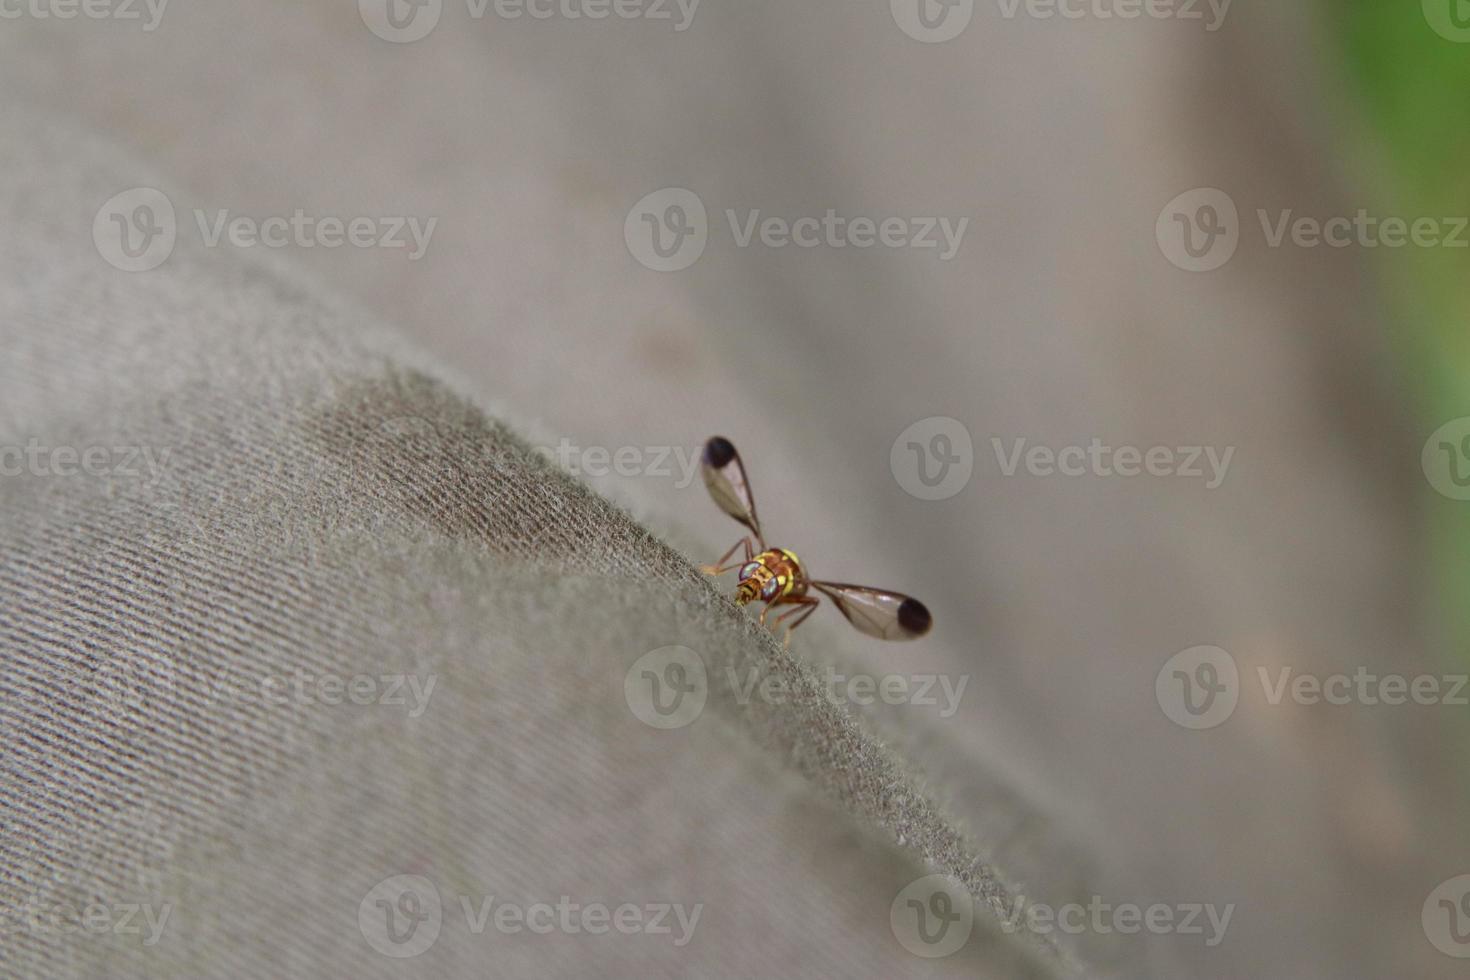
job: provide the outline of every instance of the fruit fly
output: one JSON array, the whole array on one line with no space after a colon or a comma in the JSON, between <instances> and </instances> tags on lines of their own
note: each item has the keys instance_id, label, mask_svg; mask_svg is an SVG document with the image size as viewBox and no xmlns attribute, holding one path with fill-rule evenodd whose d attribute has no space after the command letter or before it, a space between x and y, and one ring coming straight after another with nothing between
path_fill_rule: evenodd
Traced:
<instances>
[{"instance_id":1,"label":"fruit fly","mask_svg":"<svg viewBox=\"0 0 1470 980\"><path fill-rule=\"evenodd\" d=\"M758 521L754 499L739 455L731 441L717 435L706 442L700 462L704 481L716 505L752 532L738 541L715 564L701 566L701 572L715 576L739 568L739 580L733 601L742 606L760 598L765 604L759 620L764 626L768 612L779 605L792 607L775 616L772 627L786 623L785 643L789 646L791 632L815 611L821 599L808 593L812 588L826 596L855 627L866 634L885 640L911 640L927 634L933 621L924 603L902 594L869 587L812 580L792 550L767 547ZM744 560L728 565L723 564L743 548Z\"/></svg>"}]
</instances>

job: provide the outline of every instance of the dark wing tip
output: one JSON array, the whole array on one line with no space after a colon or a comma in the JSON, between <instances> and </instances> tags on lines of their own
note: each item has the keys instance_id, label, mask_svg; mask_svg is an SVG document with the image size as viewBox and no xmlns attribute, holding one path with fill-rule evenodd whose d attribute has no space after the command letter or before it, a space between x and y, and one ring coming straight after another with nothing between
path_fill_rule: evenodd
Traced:
<instances>
[{"instance_id":1,"label":"dark wing tip","mask_svg":"<svg viewBox=\"0 0 1470 980\"><path fill-rule=\"evenodd\" d=\"M703 457L706 464L716 469L720 469L727 465L736 455L736 450L732 443L723 437L715 436L708 440L704 449Z\"/></svg>"},{"instance_id":2,"label":"dark wing tip","mask_svg":"<svg viewBox=\"0 0 1470 980\"><path fill-rule=\"evenodd\" d=\"M901 628L911 637L918 637L927 633L932 625L932 617L926 606L921 602L912 598L906 598L900 605L898 612L898 621Z\"/></svg>"}]
</instances>

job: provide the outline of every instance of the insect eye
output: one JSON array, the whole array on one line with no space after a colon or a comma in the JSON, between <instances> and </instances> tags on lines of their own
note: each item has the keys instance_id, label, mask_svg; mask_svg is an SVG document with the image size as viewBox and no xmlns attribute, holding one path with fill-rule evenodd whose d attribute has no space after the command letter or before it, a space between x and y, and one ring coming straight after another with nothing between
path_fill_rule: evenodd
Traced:
<instances>
[{"instance_id":1,"label":"insect eye","mask_svg":"<svg viewBox=\"0 0 1470 980\"><path fill-rule=\"evenodd\" d=\"M749 562L740 569L739 576L741 581L746 580L753 576L760 566L759 562Z\"/></svg>"},{"instance_id":2,"label":"insect eye","mask_svg":"<svg viewBox=\"0 0 1470 980\"><path fill-rule=\"evenodd\" d=\"M762 591L762 597L768 599L774 597L783 584L781 578L773 578L767 582Z\"/></svg>"}]
</instances>

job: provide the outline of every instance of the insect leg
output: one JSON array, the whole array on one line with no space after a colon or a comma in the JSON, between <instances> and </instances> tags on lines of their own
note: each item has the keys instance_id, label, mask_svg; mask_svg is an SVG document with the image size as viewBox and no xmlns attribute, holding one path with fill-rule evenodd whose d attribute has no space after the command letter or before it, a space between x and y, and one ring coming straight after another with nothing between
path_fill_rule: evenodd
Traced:
<instances>
[{"instance_id":1,"label":"insect leg","mask_svg":"<svg viewBox=\"0 0 1470 980\"><path fill-rule=\"evenodd\" d=\"M814 612L821 600L816 597L809 596L790 599L788 603L797 607L786 612L776 618L772 625L772 630L793 616L797 617L787 626L784 638L784 645L789 647L792 631Z\"/></svg>"},{"instance_id":2,"label":"insect leg","mask_svg":"<svg viewBox=\"0 0 1470 980\"><path fill-rule=\"evenodd\" d=\"M720 558L714 564L700 565L700 571L709 575L718 575L738 567L750 561L753 556L751 538L747 536L739 540ZM744 561L727 566L723 564L743 545L744 547Z\"/></svg>"}]
</instances>

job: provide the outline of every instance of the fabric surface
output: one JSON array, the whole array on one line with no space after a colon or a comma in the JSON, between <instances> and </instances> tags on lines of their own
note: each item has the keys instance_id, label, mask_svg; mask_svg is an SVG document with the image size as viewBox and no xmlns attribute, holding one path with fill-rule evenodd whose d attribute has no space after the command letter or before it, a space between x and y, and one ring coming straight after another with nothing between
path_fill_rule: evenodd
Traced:
<instances>
[{"instance_id":1,"label":"fabric surface","mask_svg":"<svg viewBox=\"0 0 1470 980\"><path fill-rule=\"evenodd\" d=\"M1361 255L1272 251L1250 240L1220 273L1191 276L1162 260L1153 232L1161 206L1187 187L1227 186L1243 205L1351 214L1359 193L1334 152L1332 108L1312 80L1315 28L1305 8L1239 7L1219 33L1160 23L1045 22L981 9L964 38L938 46L910 41L885 10L702 5L693 24L473 21L451 3L434 33L410 45L381 41L351 4L171 4L158 26L21 17L1 31L0 415L5 445L152 448L158 474L4 477L0 897L8 913L0 969L18 976L380 975L842 976L1453 976L1457 965L1425 942L1420 909L1436 883L1466 870L1461 720L1445 712L1293 710L1249 700L1217 731L1185 732L1158 709L1154 677L1171 654L1204 643L1230 649L1243 668L1434 673L1449 669L1425 621L1415 514L1425 501L1417 432L1381 344ZM901 647L864 640L824 609L786 654L714 594L684 560L711 560L737 535L697 484L651 474L568 479L528 446L672 447L688 454L718 431L745 451L768 529L824 576L889 585L923 596L937 616L932 636ZM1005 477L990 439L1070 446L1096 437L1122 444L1235 446L1230 478L1210 492L1190 482ZM970 216L958 255L739 247L723 212L792 215L844 213ZM422 259L389 249L207 247L194 213L415 216L439 220ZM471 932L458 905L509 900L704 904L692 937ZM1235 905L1226 936L1003 933L997 915L1027 901ZM657 274L629 255L623 219L645 193L691 187L711 212L707 253L685 272ZM889 923L900 890L931 871L959 876L979 902L975 937L956 956L911 956ZM710 670L710 704L692 726L658 732L629 711L623 679L641 656L674 643L696 650ZM125 274L99 256L92 225L105 201L138 186L162 190L180 214L178 245L158 269ZM975 476L955 498L919 501L894 480L889 449L909 424L938 414L962 420L975 440ZM231 695L300 669L314 676L437 679L426 706L246 704ZM378 954L362 930L383 880L406 873L432 881L446 909L433 947L406 960ZM827 668L970 679L953 716L907 705L830 705L808 691ZM161 939L28 928L26 909L173 902ZM790 677L802 697L742 703L728 667Z\"/></svg>"},{"instance_id":2,"label":"fabric surface","mask_svg":"<svg viewBox=\"0 0 1470 980\"><path fill-rule=\"evenodd\" d=\"M815 676L736 615L685 561L450 391L394 358L392 342L347 334L345 316L272 271L181 251L159 277L105 270L73 246L90 238L90 209L111 170L92 145L52 126L17 118L6 146L6 263L21 273L6 298L8 445L139 448L142 460L99 475L28 472L6 482L4 641L7 965L21 975L394 975L579 974L593 961L604 975L898 975L913 965L886 926L891 898L932 859L966 881L982 902L1010 896L883 746L821 695ZM603 935L510 933L488 943L470 927L487 898L526 906L563 897L607 905L672 903L702 910L686 932L616 944ZM675 643L697 650L709 667L711 707L687 730L656 731L630 712L622 679L639 655ZM412 961L380 956L359 932L358 907L378 882L405 873L433 881L443 904L440 939ZM941 968L955 975L1046 975L1066 960L995 935ZM739 705L731 679L751 670L785 679L792 701ZM116 907L118 930L67 933L91 905ZM320 677L374 684L359 702L317 687ZM108 381L143 364L147 383L121 387Z\"/></svg>"}]
</instances>

